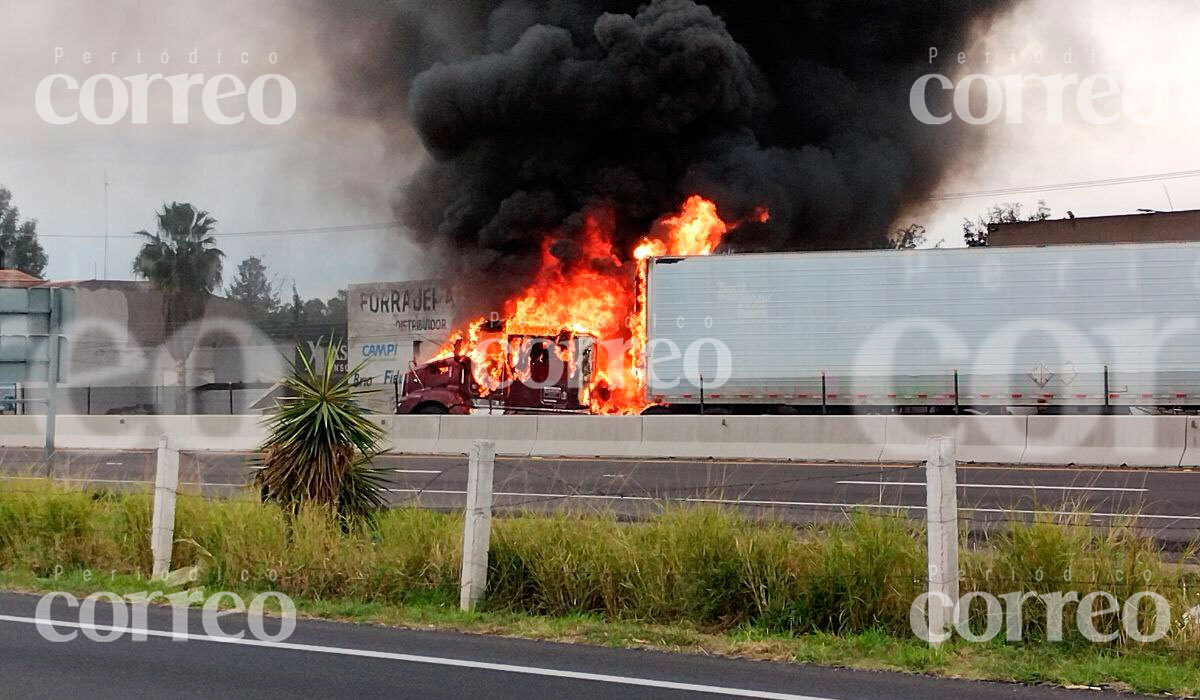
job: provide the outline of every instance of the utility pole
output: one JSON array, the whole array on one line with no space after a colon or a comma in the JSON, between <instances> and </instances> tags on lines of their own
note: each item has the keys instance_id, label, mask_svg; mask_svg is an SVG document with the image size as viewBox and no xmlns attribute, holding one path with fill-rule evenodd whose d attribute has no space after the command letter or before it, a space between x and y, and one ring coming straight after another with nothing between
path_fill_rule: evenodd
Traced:
<instances>
[{"instance_id":1,"label":"utility pole","mask_svg":"<svg viewBox=\"0 0 1200 700\"><path fill-rule=\"evenodd\" d=\"M55 450L56 403L57 384L59 376L59 340L61 321L61 296L55 287L49 287L48 346L48 364L46 382L47 404L45 433L44 456L46 475L50 476L52 460Z\"/></svg>"},{"instance_id":2,"label":"utility pole","mask_svg":"<svg viewBox=\"0 0 1200 700\"><path fill-rule=\"evenodd\" d=\"M107 175L107 166L104 169L104 231L103 254L103 279L108 280L107 264L108 260L109 217L109 183Z\"/></svg>"}]
</instances>

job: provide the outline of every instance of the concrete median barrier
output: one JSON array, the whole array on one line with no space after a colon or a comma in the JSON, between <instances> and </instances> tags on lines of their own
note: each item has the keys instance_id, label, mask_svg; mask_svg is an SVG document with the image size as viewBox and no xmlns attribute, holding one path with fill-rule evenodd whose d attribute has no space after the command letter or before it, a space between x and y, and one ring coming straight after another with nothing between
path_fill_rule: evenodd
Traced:
<instances>
[{"instance_id":1,"label":"concrete median barrier","mask_svg":"<svg viewBox=\"0 0 1200 700\"><path fill-rule=\"evenodd\" d=\"M622 457L634 457L642 455L642 416L591 416L539 415L537 419L537 436L531 454L537 456Z\"/></svg>"},{"instance_id":2,"label":"concrete median barrier","mask_svg":"<svg viewBox=\"0 0 1200 700\"><path fill-rule=\"evenodd\" d=\"M130 449L156 449L161 435L169 435L173 444L190 445L192 416L145 416L139 415L115 416L59 415L56 425L56 446L65 448L119 450Z\"/></svg>"},{"instance_id":3,"label":"concrete median barrier","mask_svg":"<svg viewBox=\"0 0 1200 700\"><path fill-rule=\"evenodd\" d=\"M756 428L751 456L758 459L833 461L878 461L884 446L885 428L885 417L881 415L858 415L854 416L764 416L755 418Z\"/></svg>"},{"instance_id":4,"label":"concrete median barrier","mask_svg":"<svg viewBox=\"0 0 1200 700\"><path fill-rule=\"evenodd\" d=\"M6 415L0 417L0 448L41 448L44 444L45 417L33 415Z\"/></svg>"},{"instance_id":5,"label":"concrete median barrier","mask_svg":"<svg viewBox=\"0 0 1200 700\"><path fill-rule=\"evenodd\" d=\"M396 453L467 454L475 439L494 439L498 453L508 455L870 461L917 461L924 458L927 439L939 435L954 435L960 461L1063 465L1200 466L1200 418L1188 416L653 416L386 416L372 417L387 430L388 450ZM164 433L179 450L253 450L266 435L259 416L95 416L59 415L55 439L58 448L110 450L154 449ZM44 416L0 416L0 448L40 448L43 443Z\"/></svg>"},{"instance_id":6,"label":"concrete median barrier","mask_svg":"<svg viewBox=\"0 0 1200 700\"><path fill-rule=\"evenodd\" d=\"M751 457L757 437L759 417L741 416L655 416L643 416L641 455L647 457L714 458L735 459Z\"/></svg>"},{"instance_id":7,"label":"concrete median barrier","mask_svg":"<svg viewBox=\"0 0 1200 700\"><path fill-rule=\"evenodd\" d=\"M1028 430L1027 445L1021 463L1030 464L1067 464L1109 466L1178 466L1184 454L1188 418L1184 416L1028 416L1027 421Z\"/></svg>"},{"instance_id":8,"label":"concrete median barrier","mask_svg":"<svg viewBox=\"0 0 1200 700\"><path fill-rule=\"evenodd\" d=\"M907 462L924 460L928 453L928 439L942 435L954 437L956 442L956 459L963 462L1020 463L1026 447L1027 417L1002 415L992 416L975 415L953 416L889 415L886 419L886 438L881 457L883 461Z\"/></svg>"},{"instance_id":9,"label":"concrete median barrier","mask_svg":"<svg viewBox=\"0 0 1200 700\"><path fill-rule=\"evenodd\" d=\"M249 415L222 416L218 415L199 415L191 417L191 432L185 436L168 435L184 440L179 448L190 451L248 451L257 449L266 436L266 428L262 425L260 416Z\"/></svg>"},{"instance_id":10,"label":"concrete median barrier","mask_svg":"<svg viewBox=\"0 0 1200 700\"><path fill-rule=\"evenodd\" d=\"M433 454L437 452L437 444L440 433L440 416L432 415L390 415L375 417L387 431L386 444L388 452L416 454Z\"/></svg>"},{"instance_id":11,"label":"concrete median barrier","mask_svg":"<svg viewBox=\"0 0 1200 700\"><path fill-rule=\"evenodd\" d=\"M1185 435L1185 447L1184 452L1180 461L1180 466L1189 467L1200 467L1200 416L1189 416L1185 418L1186 422Z\"/></svg>"},{"instance_id":12,"label":"concrete median barrier","mask_svg":"<svg viewBox=\"0 0 1200 700\"><path fill-rule=\"evenodd\" d=\"M475 439L490 439L495 441L496 454L507 455L528 456L533 448L537 433L537 415L504 415L498 416L476 415L444 415L439 417L439 431L435 449L437 454L468 454Z\"/></svg>"}]
</instances>

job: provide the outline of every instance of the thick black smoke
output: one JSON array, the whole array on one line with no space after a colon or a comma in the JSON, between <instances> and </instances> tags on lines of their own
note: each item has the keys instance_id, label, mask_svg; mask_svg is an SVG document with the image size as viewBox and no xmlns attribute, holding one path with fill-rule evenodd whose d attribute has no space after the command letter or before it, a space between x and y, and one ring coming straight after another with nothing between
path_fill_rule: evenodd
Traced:
<instances>
[{"instance_id":1,"label":"thick black smoke","mask_svg":"<svg viewBox=\"0 0 1200 700\"><path fill-rule=\"evenodd\" d=\"M922 125L909 111L908 93L916 77L933 70L926 62L927 46L966 46L970 33L1015 0L917 0L887 3L852 0L793 2L654 0L648 4L591 0L534 0L377 3L336 4L326 10L325 48L333 54L354 105L402 135L416 133L429 156L397 203L400 215L417 241L437 252L453 279L484 280L482 300L493 304L521 288L540 260L541 242L548 236L564 240L555 250L570 250L582 213L595 204L613 208L619 230L618 251L628 251L656 217L674 210L692 192L714 199L726 220L742 218L761 205L770 208L770 222L739 227L726 242L737 250L860 248L886 245L888 229L902 207L928 195L953 166L974 153L979 127Z\"/></svg>"}]
</instances>

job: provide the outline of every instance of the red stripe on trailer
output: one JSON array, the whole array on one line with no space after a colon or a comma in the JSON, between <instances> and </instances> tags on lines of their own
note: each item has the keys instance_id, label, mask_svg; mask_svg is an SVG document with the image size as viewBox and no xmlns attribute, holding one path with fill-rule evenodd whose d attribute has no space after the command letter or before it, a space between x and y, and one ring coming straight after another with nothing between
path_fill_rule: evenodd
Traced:
<instances>
[{"instance_id":1,"label":"red stripe on trailer","mask_svg":"<svg viewBox=\"0 0 1200 700\"><path fill-rule=\"evenodd\" d=\"M830 393L832 394L827 394L827 398L834 399L838 398L838 394L834 393Z\"/></svg>"},{"instance_id":2,"label":"red stripe on trailer","mask_svg":"<svg viewBox=\"0 0 1200 700\"><path fill-rule=\"evenodd\" d=\"M709 395L712 398L720 398L722 394L718 394L714 393Z\"/></svg>"},{"instance_id":3,"label":"red stripe on trailer","mask_svg":"<svg viewBox=\"0 0 1200 700\"><path fill-rule=\"evenodd\" d=\"M1075 394L1074 398L1079 399L1084 399L1088 398L1088 394Z\"/></svg>"},{"instance_id":4,"label":"red stripe on trailer","mask_svg":"<svg viewBox=\"0 0 1200 700\"><path fill-rule=\"evenodd\" d=\"M860 393L856 395L858 399L863 399L867 398L867 394L863 393Z\"/></svg>"},{"instance_id":5,"label":"red stripe on trailer","mask_svg":"<svg viewBox=\"0 0 1200 700\"><path fill-rule=\"evenodd\" d=\"M897 398L897 394L893 393L889 393L886 395L888 399L889 398L893 399Z\"/></svg>"},{"instance_id":6,"label":"red stripe on trailer","mask_svg":"<svg viewBox=\"0 0 1200 700\"><path fill-rule=\"evenodd\" d=\"M915 396L918 398L927 398L927 394L923 393L919 393Z\"/></svg>"},{"instance_id":7,"label":"red stripe on trailer","mask_svg":"<svg viewBox=\"0 0 1200 700\"><path fill-rule=\"evenodd\" d=\"M773 393L765 395L769 398L779 398L781 394Z\"/></svg>"},{"instance_id":8,"label":"red stripe on trailer","mask_svg":"<svg viewBox=\"0 0 1200 700\"><path fill-rule=\"evenodd\" d=\"M1120 398L1120 394L1118 393L1110 393L1108 397L1113 399L1117 398Z\"/></svg>"},{"instance_id":9,"label":"red stripe on trailer","mask_svg":"<svg viewBox=\"0 0 1200 700\"><path fill-rule=\"evenodd\" d=\"M1141 394L1142 398L1153 398L1153 394L1151 393L1145 393Z\"/></svg>"},{"instance_id":10,"label":"red stripe on trailer","mask_svg":"<svg viewBox=\"0 0 1200 700\"><path fill-rule=\"evenodd\" d=\"M750 398L752 394L746 393L740 393L737 395L741 398Z\"/></svg>"},{"instance_id":11,"label":"red stripe on trailer","mask_svg":"<svg viewBox=\"0 0 1200 700\"><path fill-rule=\"evenodd\" d=\"M797 398L808 398L810 394L804 393L795 394Z\"/></svg>"},{"instance_id":12,"label":"red stripe on trailer","mask_svg":"<svg viewBox=\"0 0 1200 700\"><path fill-rule=\"evenodd\" d=\"M1022 398L1023 395L1020 393L1013 393L1012 395L1011 393L1011 398L1018 399L1018 398Z\"/></svg>"},{"instance_id":13,"label":"red stripe on trailer","mask_svg":"<svg viewBox=\"0 0 1200 700\"><path fill-rule=\"evenodd\" d=\"M1050 393L1044 393L1043 395L1042 393L1042 398L1049 399L1054 398L1054 394Z\"/></svg>"},{"instance_id":14,"label":"red stripe on trailer","mask_svg":"<svg viewBox=\"0 0 1200 700\"><path fill-rule=\"evenodd\" d=\"M1176 393L1175 396L1177 398L1186 398L1188 394L1184 393Z\"/></svg>"},{"instance_id":15,"label":"red stripe on trailer","mask_svg":"<svg viewBox=\"0 0 1200 700\"><path fill-rule=\"evenodd\" d=\"M991 394L987 393L981 393L979 394L980 398L986 399L991 397Z\"/></svg>"},{"instance_id":16,"label":"red stripe on trailer","mask_svg":"<svg viewBox=\"0 0 1200 700\"><path fill-rule=\"evenodd\" d=\"M685 393L681 395L684 398L692 398L693 395L689 393Z\"/></svg>"}]
</instances>

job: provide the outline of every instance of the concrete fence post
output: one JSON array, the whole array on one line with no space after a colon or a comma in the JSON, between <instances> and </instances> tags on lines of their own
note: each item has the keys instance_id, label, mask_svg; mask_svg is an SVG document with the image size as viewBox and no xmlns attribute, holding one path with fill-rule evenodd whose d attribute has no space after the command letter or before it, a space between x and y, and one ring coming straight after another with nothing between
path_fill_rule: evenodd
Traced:
<instances>
[{"instance_id":1,"label":"concrete fence post","mask_svg":"<svg viewBox=\"0 0 1200 700\"><path fill-rule=\"evenodd\" d=\"M495 442L491 440L478 440L473 443L469 455L465 518L464 528L462 568L460 584L460 608L471 611L482 598L486 587L490 530L495 452Z\"/></svg>"},{"instance_id":2,"label":"concrete fence post","mask_svg":"<svg viewBox=\"0 0 1200 700\"><path fill-rule=\"evenodd\" d=\"M175 517L175 508L179 474L179 452L169 446L167 435L162 435L158 444L151 538L151 547L153 558L153 576L158 579L169 573L172 555Z\"/></svg>"},{"instance_id":3,"label":"concrete fence post","mask_svg":"<svg viewBox=\"0 0 1200 700\"><path fill-rule=\"evenodd\" d=\"M959 597L958 526L955 444L953 437L934 437L928 441L928 459L926 463L928 552L928 627L931 645L936 645L948 638L953 619L954 609Z\"/></svg>"}]
</instances>

